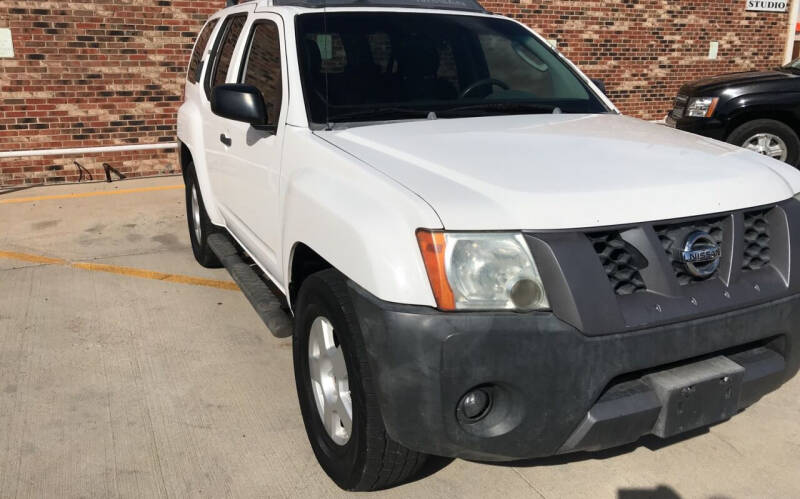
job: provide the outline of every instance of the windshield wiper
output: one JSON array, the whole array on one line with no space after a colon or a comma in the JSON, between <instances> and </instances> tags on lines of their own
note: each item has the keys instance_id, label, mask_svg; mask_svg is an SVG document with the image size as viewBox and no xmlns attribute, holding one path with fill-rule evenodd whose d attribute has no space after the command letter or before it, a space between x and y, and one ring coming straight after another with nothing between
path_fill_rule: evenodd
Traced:
<instances>
[{"instance_id":1,"label":"windshield wiper","mask_svg":"<svg viewBox=\"0 0 800 499\"><path fill-rule=\"evenodd\" d=\"M435 105L428 109L393 106L371 106L339 113L331 113L328 119L327 129L332 129L336 123L344 123L352 121L385 121L403 119L435 119L439 117L453 117L476 116L503 114L545 114L562 112L556 105L534 103L516 102L493 102L489 101L480 103L451 107L442 107Z\"/></svg>"},{"instance_id":2,"label":"windshield wiper","mask_svg":"<svg viewBox=\"0 0 800 499\"><path fill-rule=\"evenodd\" d=\"M467 115L474 114L475 111L484 111L483 115L503 113L514 114L545 114L549 113L560 112L560 109L555 105L535 103L517 102L493 102L492 101L479 103L448 108L437 109L436 112L439 117L444 117L450 115Z\"/></svg>"},{"instance_id":3,"label":"windshield wiper","mask_svg":"<svg viewBox=\"0 0 800 499\"><path fill-rule=\"evenodd\" d=\"M430 110L426 110L413 108L397 107L373 106L340 113L331 113L328 119L330 128L334 123L341 122L346 122L354 120L373 121L393 120L406 118L411 119L417 118L424 119L429 116Z\"/></svg>"}]
</instances>

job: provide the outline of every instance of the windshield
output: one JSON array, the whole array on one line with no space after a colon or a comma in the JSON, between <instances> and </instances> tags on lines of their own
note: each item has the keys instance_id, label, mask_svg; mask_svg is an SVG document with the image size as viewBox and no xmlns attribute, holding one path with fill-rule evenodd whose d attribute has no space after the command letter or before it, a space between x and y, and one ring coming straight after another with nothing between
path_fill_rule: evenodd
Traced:
<instances>
[{"instance_id":1,"label":"windshield","mask_svg":"<svg viewBox=\"0 0 800 499\"><path fill-rule=\"evenodd\" d=\"M303 89L310 120L314 123L326 123L477 116L504 114L562 113L600 113L610 111L588 88L572 69L550 48L517 23L502 19L474 16L385 12L334 12L305 14L297 16L297 39Z\"/></svg>"},{"instance_id":2,"label":"windshield","mask_svg":"<svg viewBox=\"0 0 800 499\"><path fill-rule=\"evenodd\" d=\"M784 67L793 69L797 69L800 70L800 58L793 61L785 66Z\"/></svg>"}]
</instances>

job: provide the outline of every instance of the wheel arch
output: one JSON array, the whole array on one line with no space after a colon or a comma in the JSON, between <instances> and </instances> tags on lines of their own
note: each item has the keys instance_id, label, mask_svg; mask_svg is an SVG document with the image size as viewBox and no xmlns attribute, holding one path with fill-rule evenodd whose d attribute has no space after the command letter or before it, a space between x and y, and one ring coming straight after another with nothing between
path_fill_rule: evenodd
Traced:
<instances>
[{"instance_id":1,"label":"wheel arch","mask_svg":"<svg viewBox=\"0 0 800 499\"><path fill-rule=\"evenodd\" d=\"M179 151L178 149L179 157L179 164L183 178L185 179L189 166L194 161L192 153L188 146L183 142L179 140Z\"/></svg>"},{"instance_id":2,"label":"wheel arch","mask_svg":"<svg viewBox=\"0 0 800 499\"><path fill-rule=\"evenodd\" d=\"M783 123L791 128L800 136L800 115L795 111L790 108L783 108L776 106L758 105L745 107L731 113L730 118L726 127L725 138L727 140L733 132L741 126L749 122L762 119L769 119Z\"/></svg>"},{"instance_id":3,"label":"wheel arch","mask_svg":"<svg viewBox=\"0 0 800 499\"><path fill-rule=\"evenodd\" d=\"M289 271L287 291L288 295L287 298L291 307L296 303L297 295L303 283L308 277L317 272L330 268L335 268L329 262L310 247L302 242L298 242L293 245L289 261Z\"/></svg>"}]
</instances>

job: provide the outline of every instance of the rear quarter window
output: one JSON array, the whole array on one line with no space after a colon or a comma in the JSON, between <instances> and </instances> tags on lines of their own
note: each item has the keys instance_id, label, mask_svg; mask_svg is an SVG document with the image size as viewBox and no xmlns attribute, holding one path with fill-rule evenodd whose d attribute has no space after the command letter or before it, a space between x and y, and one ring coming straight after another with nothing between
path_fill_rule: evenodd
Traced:
<instances>
[{"instance_id":1,"label":"rear quarter window","mask_svg":"<svg viewBox=\"0 0 800 499\"><path fill-rule=\"evenodd\" d=\"M187 78L190 83L199 83L203 67L203 56L204 54L212 33L218 22L218 19L213 19L206 24L197 39L189 65Z\"/></svg>"},{"instance_id":2,"label":"rear quarter window","mask_svg":"<svg viewBox=\"0 0 800 499\"><path fill-rule=\"evenodd\" d=\"M233 53L248 17L247 14L236 14L230 16L226 19L218 37L213 56L215 60L213 65L209 67L208 75L206 79L207 83L206 92L209 99L211 98L211 92L214 87L224 84L230 66L233 59Z\"/></svg>"}]
</instances>

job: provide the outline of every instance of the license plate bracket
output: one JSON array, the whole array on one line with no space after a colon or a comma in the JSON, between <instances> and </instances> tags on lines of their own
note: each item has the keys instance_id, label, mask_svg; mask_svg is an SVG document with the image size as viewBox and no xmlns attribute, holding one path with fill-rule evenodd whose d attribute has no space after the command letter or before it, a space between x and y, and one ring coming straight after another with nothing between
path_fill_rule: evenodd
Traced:
<instances>
[{"instance_id":1,"label":"license plate bracket","mask_svg":"<svg viewBox=\"0 0 800 499\"><path fill-rule=\"evenodd\" d=\"M745 369L725 356L719 356L647 375L642 378L655 392L661 402L662 408L652 433L663 438L670 437L694 429L727 420L737 413Z\"/></svg>"}]
</instances>

